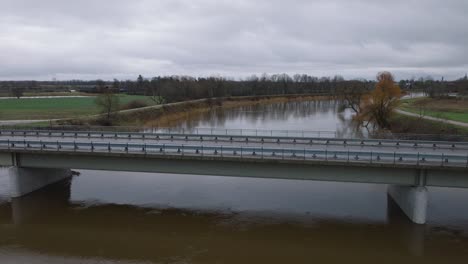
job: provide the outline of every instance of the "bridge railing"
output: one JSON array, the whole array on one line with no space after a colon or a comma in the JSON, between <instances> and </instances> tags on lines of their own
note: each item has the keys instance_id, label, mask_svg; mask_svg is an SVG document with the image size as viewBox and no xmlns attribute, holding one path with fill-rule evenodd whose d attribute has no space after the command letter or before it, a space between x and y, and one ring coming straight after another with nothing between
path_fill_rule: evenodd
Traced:
<instances>
[{"instance_id":1,"label":"bridge railing","mask_svg":"<svg viewBox=\"0 0 468 264\"><path fill-rule=\"evenodd\" d=\"M291 136L281 136L277 134L273 136L269 135L251 135L229 134L219 133L215 130L205 131L200 130L196 133L192 134L171 132L120 132L98 131L78 131L56 130L0 130L0 136L21 137L43 137L74 138L101 139L154 140L158 141L162 140L197 141L227 142L232 143L236 142L257 143L276 143L295 144L299 145L303 144L310 145L332 145L368 147L377 147L381 148L388 147L395 148L406 147L410 147L414 149L423 148L460 150L464 149L468 150L468 142L431 141L409 140L381 139L366 139L352 138L354 139L333 137L328 138L324 137L306 137L301 134L297 137ZM200 132L207 132L203 134Z\"/></svg>"},{"instance_id":2,"label":"bridge railing","mask_svg":"<svg viewBox=\"0 0 468 264\"><path fill-rule=\"evenodd\" d=\"M273 130L251 129L231 129L209 128L194 128L190 129L184 128L160 128L155 130L156 133L169 133L186 134L209 135L223 135L246 136L253 136L276 137L288 137L305 138L312 137L335 138L340 135L335 131L317 131L295 130Z\"/></svg>"},{"instance_id":3,"label":"bridge railing","mask_svg":"<svg viewBox=\"0 0 468 264\"><path fill-rule=\"evenodd\" d=\"M256 136L286 137L307 138L313 137L328 138L348 138L371 139L389 139L412 140L440 141L461 142L468 142L468 134L460 134L456 135L448 134L422 134L400 133L372 133L364 134L356 133L352 135L335 131L292 130L278 130L256 129L234 129L212 128L176 128L154 127L145 128L139 127L127 127L123 126L115 127L89 126L57 126L31 127L22 125L20 126L1 126L0 130L43 130L66 131L86 131L109 132L134 132L157 133L180 134L220 135Z\"/></svg>"},{"instance_id":4,"label":"bridge railing","mask_svg":"<svg viewBox=\"0 0 468 264\"><path fill-rule=\"evenodd\" d=\"M63 152L106 153L133 154L147 156L161 155L166 156L216 157L221 159L225 158L245 160L283 160L301 162L308 162L313 161L317 162L330 163L336 162L345 163L378 164L384 164L398 166L410 165L421 167L451 167L468 168L468 155L417 153L395 152L338 150L278 148L264 147L249 147L189 145L181 144L158 144L136 143L90 142L63 141L5 140L0 140L0 150L13 152L18 151Z\"/></svg>"}]
</instances>

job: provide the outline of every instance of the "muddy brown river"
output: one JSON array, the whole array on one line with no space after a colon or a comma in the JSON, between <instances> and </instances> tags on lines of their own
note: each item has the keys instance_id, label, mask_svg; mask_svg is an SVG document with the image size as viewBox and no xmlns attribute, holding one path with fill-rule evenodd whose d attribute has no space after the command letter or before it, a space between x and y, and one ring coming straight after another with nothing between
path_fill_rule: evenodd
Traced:
<instances>
[{"instance_id":1,"label":"muddy brown river","mask_svg":"<svg viewBox=\"0 0 468 264\"><path fill-rule=\"evenodd\" d=\"M429 188L428 225L418 226L411 223L387 196L387 186L380 185L199 176L97 171L80 171L82 175L19 199L10 199L7 168L0 170L0 263L229 263L468 263L468 190L449 188ZM360 135L366 132L353 126L350 112L338 113L338 103L332 101L282 103L226 109L215 109L210 112L191 116L175 125L180 128L209 127L236 129L274 129L335 131L342 136Z\"/></svg>"}]
</instances>

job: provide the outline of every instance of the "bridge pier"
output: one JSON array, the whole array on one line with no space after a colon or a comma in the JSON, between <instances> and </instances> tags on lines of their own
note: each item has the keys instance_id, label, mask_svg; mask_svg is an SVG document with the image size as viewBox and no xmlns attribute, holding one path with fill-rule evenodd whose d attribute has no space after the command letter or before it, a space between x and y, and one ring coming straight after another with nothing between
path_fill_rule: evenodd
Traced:
<instances>
[{"instance_id":1,"label":"bridge pier","mask_svg":"<svg viewBox=\"0 0 468 264\"><path fill-rule=\"evenodd\" d=\"M10 185L10 193L12 198L16 198L21 197L38 190L50 185L58 182L72 177L72 171L69 169L43 168L32 168L12 167L9 169Z\"/></svg>"},{"instance_id":2,"label":"bridge pier","mask_svg":"<svg viewBox=\"0 0 468 264\"><path fill-rule=\"evenodd\" d=\"M428 191L426 187L420 186L412 187L414 186L409 186L389 185L388 190L389 197L391 197L402 210L406 214L410 220L417 224L425 224L426 220L428 201Z\"/></svg>"}]
</instances>

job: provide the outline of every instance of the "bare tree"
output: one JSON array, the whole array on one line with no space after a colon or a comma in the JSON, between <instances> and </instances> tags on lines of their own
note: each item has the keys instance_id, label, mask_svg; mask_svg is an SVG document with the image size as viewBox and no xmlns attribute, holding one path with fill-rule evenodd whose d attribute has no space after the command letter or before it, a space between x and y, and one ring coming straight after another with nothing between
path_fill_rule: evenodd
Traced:
<instances>
[{"instance_id":1,"label":"bare tree","mask_svg":"<svg viewBox=\"0 0 468 264\"><path fill-rule=\"evenodd\" d=\"M119 97L113 93L110 89L107 89L97 97L96 98L95 102L98 107L101 111L106 117L107 123L110 124L112 120L113 115L119 110Z\"/></svg>"},{"instance_id":2,"label":"bare tree","mask_svg":"<svg viewBox=\"0 0 468 264\"><path fill-rule=\"evenodd\" d=\"M114 91L115 92L120 91L120 85L121 87L120 82L118 79L114 79L112 84L112 88Z\"/></svg>"},{"instance_id":3,"label":"bare tree","mask_svg":"<svg viewBox=\"0 0 468 264\"><path fill-rule=\"evenodd\" d=\"M363 104L365 97L368 93L367 87L361 82L357 81L353 81L346 84L342 86L338 86L337 91L338 97L342 99L345 107L353 110L356 114L360 114L362 110Z\"/></svg>"},{"instance_id":4,"label":"bare tree","mask_svg":"<svg viewBox=\"0 0 468 264\"><path fill-rule=\"evenodd\" d=\"M100 80L96 80L96 89L99 93L103 93L107 92L108 88L107 86L106 88L106 83L102 80L98 79Z\"/></svg>"},{"instance_id":5,"label":"bare tree","mask_svg":"<svg viewBox=\"0 0 468 264\"><path fill-rule=\"evenodd\" d=\"M16 87L11 90L12 95L18 99L23 96L24 90L23 88Z\"/></svg>"},{"instance_id":6,"label":"bare tree","mask_svg":"<svg viewBox=\"0 0 468 264\"><path fill-rule=\"evenodd\" d=\"M149 90L150 88L149 94L150 98L154 103L159 104L163 104L164 102L164 100L162 96L161 95L161 84L158 78L154 77L149 84Z\"/></svg>"}]
</instances>

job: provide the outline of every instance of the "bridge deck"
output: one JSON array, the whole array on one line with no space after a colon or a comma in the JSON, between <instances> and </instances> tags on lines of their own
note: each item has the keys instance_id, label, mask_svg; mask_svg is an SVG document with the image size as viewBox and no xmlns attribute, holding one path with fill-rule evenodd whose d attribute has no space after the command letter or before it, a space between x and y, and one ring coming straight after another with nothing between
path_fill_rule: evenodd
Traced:
<instances>
[{"instance_id":1,"label":"bridge deck","mask_svg":"<svg viewBox=\"0 0 468 264\"><path fill-rule=\"evenodd\" d=\"M230 135L214 134L179 134L157 133L104 132L88 131L76 131L78 132L62 131L12 130L8 131L4 130L0 130L0 139L16 141L20 140L59 141L71 141L80 143L95 142L128 143L126 142L141 143L185 145L200 145L214 147L226 146L237 147L255 147L322 150L337 151L363 151L386 152L406 152L410 153L458 155L468 155L468 142L419 141L403 140L358 139L323 138L319 137L295 137Z\"/></svg>"},{"instance_id":2,"label":"bridge deck","mask_svg":"<svg viewBox=\"0 0 468 264\"><path fill-rule=\"evenodd\" d=\"M253 177L375 183L456 187L468 187L468 143L420 141L343 139L329 138L310 138L250 136L136 133L37 131L1 131L0 142L0 166L19 166L35 168L62 168L133 171Z\"/></svg>"},{"instance_id":3,"label":"bridge deck","mask_svg":"<svg viewBox=\"0 0 468 264\"><path fill-rule=\"evenodd\" d=\"M12 153L20 151L60 152L67 151L86 153L113 153L155 155L172 155L200 157L215 156L236 158L241 160L246 158L268 160L317 161L377 164L390 164L394 166L413 165L424 167L430 166L435 167L468 167L468 156L464 150L450 150L448 154L435 151L425 150L421 152L407 149L380 149L376 147L330 147L326 145L279 145L251 143L224 145L208 141L201 144L179 144L175 142L148 142L140 140L129 142L121 139L96 142L84 139L71 141L67 140L47 140L15 139L0 139L0 149Z\"/></svg>"}]
</instances>

